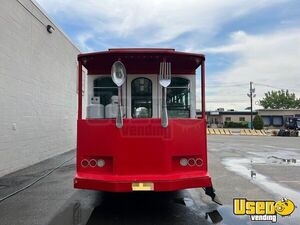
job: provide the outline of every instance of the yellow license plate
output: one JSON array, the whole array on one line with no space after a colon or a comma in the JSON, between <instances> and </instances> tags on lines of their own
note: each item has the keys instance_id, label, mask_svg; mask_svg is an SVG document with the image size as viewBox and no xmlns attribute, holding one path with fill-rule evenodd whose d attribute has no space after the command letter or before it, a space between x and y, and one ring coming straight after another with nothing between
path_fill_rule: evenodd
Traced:
<instances>
[{"instance_id":1,"label":"yellow license plate","mask_svg":"<svg viewBox=\"0 0 300 225\"><path fill-rule=\"evenodd\" d=\"M135 182L133 183L132 184L132 191L153 191L154 189L154 184L151 182Z\"/></svg>"}]
</instances>

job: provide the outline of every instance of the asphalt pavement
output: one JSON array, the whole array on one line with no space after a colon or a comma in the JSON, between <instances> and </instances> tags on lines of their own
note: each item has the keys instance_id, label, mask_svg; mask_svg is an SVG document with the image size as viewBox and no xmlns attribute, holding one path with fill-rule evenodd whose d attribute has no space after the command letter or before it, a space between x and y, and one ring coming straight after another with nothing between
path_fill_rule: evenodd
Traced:
<instances>
[{"instance_id":1,"label":"asphalt pavement","mask_svg":"<svg viewBox=\"0 0 300 225\"><path fill-rule=\"evenodd\" d=\"M233 199L238 197L256 200L262 200L271 199L276 201L285 196L292 200L300 208L300 138L282 137L223 136L209 136L209 172L212 177L215 190L224 205L220 206L212 202L202 189L190 189L181 191L165 193L144 192L126 193L112 193L73 189L73 179L75 168L74 150L47 160L35 165L0 178L0 200L12 193L16 193L0 202L0 225L59 225L134 224L138 225L145 224L223 224L231 225L250 224L273 224L269 222L251 222L248 216L233 216ZM296 225L300 224L300 211L297 207L295 211L290 217L283 217L279 216L277 224L289 224ZM27 186L29 187L19 192L15 192Z\"/></svg>"}]
</instances>

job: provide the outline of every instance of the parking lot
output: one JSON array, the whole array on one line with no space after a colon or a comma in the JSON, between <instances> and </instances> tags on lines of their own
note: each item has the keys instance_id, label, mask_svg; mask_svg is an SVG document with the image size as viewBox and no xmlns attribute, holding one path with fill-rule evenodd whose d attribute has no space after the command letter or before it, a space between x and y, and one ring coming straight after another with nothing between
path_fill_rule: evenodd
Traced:
<instances>
[{"instance_id":1,"label":"parking lot","mask_svg":"<svg viewBox=\"0 0 300 225\"><path fill-rule=\"evenodd\" d=\"M247 224L271 224L271 222L251 222L248 216L235 216L232 212L233 198L240 197L256 200L280 200L283 196L291 199L300 208L300 138L280 137L226 136L209 136L209 170L217 194L223 205L221 206L211 202L209 197L205 195L203 189L193 189L180 191L172 193L137 193L115 194L84 190L73 190L74 158L75 150L6 176L0 179L0 199L28 184L47 173L47 176L30 187L0 202L0 211L1 225L23 224L60 224L69 225L86 224L90 225L101 224L209 224L215 223L232 225ZM299 208L289 217L278 216L278 224L300 224L300 217ZM52 170L63 162L62 167Z\"/></svg>"}]
</instances>

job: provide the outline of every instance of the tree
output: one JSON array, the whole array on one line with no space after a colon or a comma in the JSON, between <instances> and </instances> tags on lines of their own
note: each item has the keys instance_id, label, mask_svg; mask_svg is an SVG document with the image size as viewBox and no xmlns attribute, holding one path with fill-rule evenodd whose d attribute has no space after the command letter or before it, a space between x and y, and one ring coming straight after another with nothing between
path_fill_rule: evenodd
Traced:
<instances>
[{"instance_id":1,"label":"tree","mask_svg":"<svg viewBox=\"0 0 300 225\"><path fill-rule=\"evenodd\" d=\"M264 124L263 121L262 117L258 115L256 115L253 121L253 125L254 129L259 130L263 129Z\"/></svg>"},{"instance_id":2,"label":"tree","mask_svg":"<svg viewBox=\"0 0 300 225\"><path fill-rule=\"evenodd\" d=\"M259 101L261 106L262 106L266 109L300 109L300 97L298 100L296 97L295 93L289 93L289 91L287 90L281 90L279 91L273 91L265 93L265 97L261 100Z\"/></svg>"}]
</instances>

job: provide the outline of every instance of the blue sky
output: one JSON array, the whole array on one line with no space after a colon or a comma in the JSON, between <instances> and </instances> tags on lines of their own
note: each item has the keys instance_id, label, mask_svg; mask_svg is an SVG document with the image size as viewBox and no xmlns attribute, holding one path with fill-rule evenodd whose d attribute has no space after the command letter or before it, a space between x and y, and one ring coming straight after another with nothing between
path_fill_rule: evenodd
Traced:
<instances>
[{"instance_id":1,"label":"blue sky","mask_svg":"<svg viewBox=\"0 0 300 225\"><path fill-rule=\"evenodd\" d=\"M200 52L206 54L207 70L207 108L211 110L221 107L227 108L243 109L250 105L247 95L250 80L254 82L257 94L256 101L261 98L266 91L280 88L289 89L294 92L300 97L300 64L298 60L300 56L300 0L229 0L225 1L213 0L187 0L183 1L167 0L89 0L83 1L61 0L36 0L83 52L104 50L109 48L122 47L170 47L181 51ZM260 108L256 103L255 107Z\"/></svg>"}]
</instances>

